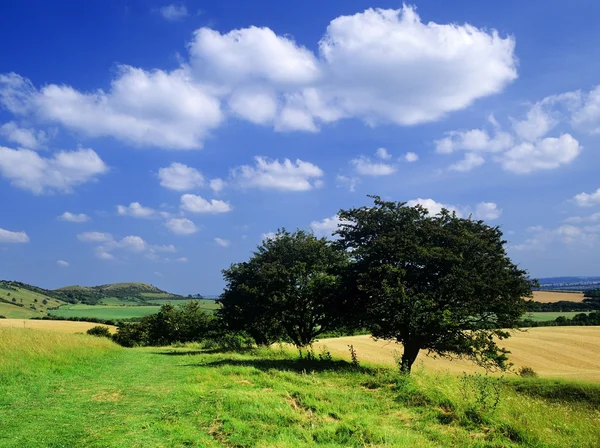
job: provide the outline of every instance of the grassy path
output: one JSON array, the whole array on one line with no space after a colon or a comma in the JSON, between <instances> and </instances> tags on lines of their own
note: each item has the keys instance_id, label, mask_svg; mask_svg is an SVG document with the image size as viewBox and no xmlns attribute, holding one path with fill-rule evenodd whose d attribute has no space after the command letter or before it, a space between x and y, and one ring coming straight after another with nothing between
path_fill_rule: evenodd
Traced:
<instances>
[{"instance_id":1,"label":"grassy path","mask_svg":"<svg viewBox=\"0 0 600 448\"><path fill-rule=\"evenodd\" d=\"M396 373L387 369L357 369L342 361L305 361L291 354L274 350L251 353L210 353L187 349L121 349L107 340L81 335L67 335L31 330L0 329L0 447L286 447L441 447L454 446L499 447L521 446L558 447L566 446L593 447L600 438L597 404L572 402L558 403L505 390L499 409L489 416L473 408L474 399L463 395L465 387L458 377L417 375L408 382L399 381Z\"/></svg>"}]
</instances>

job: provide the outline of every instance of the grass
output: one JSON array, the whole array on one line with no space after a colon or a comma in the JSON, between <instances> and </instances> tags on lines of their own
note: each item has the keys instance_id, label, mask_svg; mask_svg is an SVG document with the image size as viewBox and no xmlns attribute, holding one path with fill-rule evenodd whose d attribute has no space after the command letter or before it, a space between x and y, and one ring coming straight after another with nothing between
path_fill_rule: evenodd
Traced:
<instances>
[{"instance_id":1,"label":"grass","mask_svg":"<svg viewBox=\"0 0 600 448\"><path fill-rule=\"evenodd\" d=\"M148 303L159 305L169 304L169 303L174 305L183 304L192 301L200 303L201 308L208 310L215 310L219 308L219 304L216 301L208 299L184 299L180 300L164 299L148 300Z\"/></svg>"},{"instance_id":2,"label":"grass","mask_svg":"<svg viewBox=\"0 0 600 448\"><path fill-rule=\"evenodd\" d=\"M28 319L34 317L38 317L44 315L41 313L24 307L20 307L6 303L0 301L0 314L8 318L23 319Z\"/></svg>"},{"instance_id":3,"label":"grass","mask_svg":"<svg viewBox=\"0 0 600 448\"><path fill-rule=\"evenodd\" d=\"M571 319L576 315L582 313L580 310L575 312L530 312L525 315L523 319L530 319L534 321L539 321L539 322L555 320L557 318L562 316Z\"/></svg>"},{"instance_id":4,"label":"grass","mask_svg":"<svg viewBox=\"0 0 600 448\"><path fill-rule=\"evenodd\" d=\"M67 305L63 306L58 309L49 311L49 316L67 317L109 319L114 320L141 317L148 315L158 313L160 306L140 306L106 305L94 305L76 304L74 305Z\"/></svg>"},{"instance_id":5,"label":"grass","mask_svg":"<svg viewBox=\"0 0 600 448\"><path fill-rule=\"evenodd\" d=\"M394 370L378 367L355 368L343 361L310 361L297 359L297 355L275 349L240 353L205 352L193 347L128 349L119 348L108 340L84 335L65 335L30 330L0 329L0 446L5 447L252 447L414 447L498 447L527 446L562 447L566 446L595 447L600 439L596 403L588 400L557 399L518 390L518 382L501 385L501 400L495 410L486 407L460 376L419 371L409 380L401 380ZM539 378L528 382L549 390L564 387ZM598 386L587 386L590 394L598 394Z\"/></svg>"}]
</instances>

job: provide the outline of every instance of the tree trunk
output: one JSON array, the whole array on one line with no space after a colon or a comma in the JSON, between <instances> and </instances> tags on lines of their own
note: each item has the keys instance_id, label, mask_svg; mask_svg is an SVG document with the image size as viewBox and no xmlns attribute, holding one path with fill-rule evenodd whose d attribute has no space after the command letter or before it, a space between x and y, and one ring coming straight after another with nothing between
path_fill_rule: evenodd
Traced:
<instances>
[{"instance_id":1,"label":"tree trunk","mask_svg":"<svg viewBox=\"0 0 600 448\"><path fill-rule=\"evenodd\" d=\"M401 372L406 375L410 374L412 366L418 355L421 348L419 343L415 341L410 340L403 343L404 350L402 356L400 368Z\"/></svg>"}]
</instances>

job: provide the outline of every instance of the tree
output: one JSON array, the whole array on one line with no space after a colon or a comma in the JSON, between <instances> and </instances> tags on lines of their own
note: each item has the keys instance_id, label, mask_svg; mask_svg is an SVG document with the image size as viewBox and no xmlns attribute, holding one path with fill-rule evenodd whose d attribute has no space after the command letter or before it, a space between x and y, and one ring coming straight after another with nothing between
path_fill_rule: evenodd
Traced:
<instances>
[{"instance_id":1,"label":"tree","mask_svg":"<svg viewBox=\"0 0 600 448\"><path fill-rule=\"evenodd\" d=\"M348 264L347 255L324 238L317 238L313 234L301 230L291 233L283 229L273 238L265 240L248 262L235 264L223 272L227 285L220 298L221 308L219 313L224 322L233 330L244 330L260 344L268 344L286 337L300 348L308 346L322 333L338 328L343 310L341 306L340 281L342 272Z\"/></svg>"},{"instance_id":2,"label":"tree","mask_svg":"<svg viewBox=\"0 0 600 448\"><path fill-rule=\"evenodd\" d=\"M430 216L424 207L408 207L404 202L386 202L375 196L373 206L340 211L339 245L352 254L353 266L348 272L345 290L353 295L355 314L349 318L369 329L374 337L396 340L404 346L400 369L408 374L421 349L437 355L468 357L487 367L505 367L507 359L505 350L498 347L494 338L501 339L511 336L507 329L516 327L526 307L525 297L531 297L531 283L525 271L519 269L506 255L502 233L498 227L491 227L480 221L460 218L446 210L435 216Z\"/></svg>"}]
</instances>

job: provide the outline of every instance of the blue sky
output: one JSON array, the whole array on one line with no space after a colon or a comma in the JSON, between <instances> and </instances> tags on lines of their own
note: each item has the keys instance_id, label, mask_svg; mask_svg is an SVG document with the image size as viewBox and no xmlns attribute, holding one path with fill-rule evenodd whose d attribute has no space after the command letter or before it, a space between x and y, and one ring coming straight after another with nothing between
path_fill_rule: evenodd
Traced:
<instances>
[{"instance_id":1,"label":"blue sky","mask_svg":"<svg viewBox=\"0 0 600 448\"><path fill-rule=\"evenodd\" d=\"M220 271L233 262L245 260L262 239L279 228L311 228L321 236L333 231L339 209L368 204L367 194L425 205L433 214L443 206L503 227L511 257L534 276L599 275L600 185L597 174L600 163L600 28L596 26L600 5L590 1L474 2L421 1L403 4L389 1L288 2L105 0L75 1L5 0L0 17L0 38L4 44L0 69L0 276L52 288L70 284L90 285L121 281L145 281L177 293L219 294L223 286Z\"/></svg>"}]
</instances>

